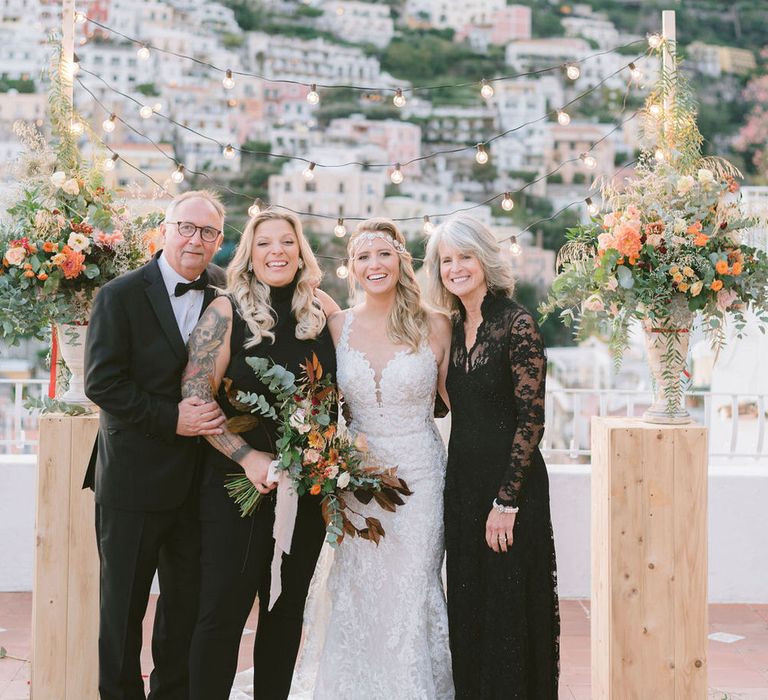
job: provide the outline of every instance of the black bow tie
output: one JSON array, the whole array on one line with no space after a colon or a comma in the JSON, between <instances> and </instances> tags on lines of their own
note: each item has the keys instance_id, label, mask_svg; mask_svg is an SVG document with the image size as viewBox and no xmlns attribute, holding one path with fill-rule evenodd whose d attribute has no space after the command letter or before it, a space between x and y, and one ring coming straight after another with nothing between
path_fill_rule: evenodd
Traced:
<instances>
[{"instance_id":1,"label":"black bow tie","mask_svg":"<svg viewBox=\"0 0 768 700\"><path fill-rule=\"evenodd\" d=\"M199 278L191 282L183 282L177 283L174 292L174 296L178 297L182 296L191 290L204 290L208 284L208 276L207 271L203 271Z\"/></svg>"}]
</instances>

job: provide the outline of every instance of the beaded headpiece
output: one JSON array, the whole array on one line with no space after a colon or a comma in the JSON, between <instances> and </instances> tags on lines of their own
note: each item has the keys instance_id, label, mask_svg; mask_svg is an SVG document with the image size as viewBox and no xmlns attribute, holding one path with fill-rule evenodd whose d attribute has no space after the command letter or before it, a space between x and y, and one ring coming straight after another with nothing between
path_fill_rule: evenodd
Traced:
<instances>
[{"instance_id":1,"label":"beaded headpiece","mask_svg":"<svg viewBox=\"0 0 768 700\"><path fill-rule=\"evenodd\" d=\"M407 253L406 249L401 242L397 240L390 235L381 231L365 231L358 236L355 240L352 252L353 257L357 254L358 250L362 246L364 241L367 241L368 245L372 245L375 239L380 239L386 242L390 245L400 254Z\"/></svg>"}]
</instances>

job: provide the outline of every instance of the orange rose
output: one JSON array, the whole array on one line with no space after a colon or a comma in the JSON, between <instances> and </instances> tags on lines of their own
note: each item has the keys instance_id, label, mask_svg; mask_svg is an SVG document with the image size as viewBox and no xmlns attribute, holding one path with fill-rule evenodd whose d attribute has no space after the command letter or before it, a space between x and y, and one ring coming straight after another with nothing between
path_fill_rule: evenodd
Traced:
<instances>
[{"instance_id":1,"label":"orange rose","mask_svg":"<svg viewBox=\"0 0 768 700\"><path fill-rule=\"evenodd\" d=\"M715 268L717 273L723 275L728 273L729 267L727 261L723 260L720 260L716 263Z\"/></svg>"},{"instance_id":2,"label":"orange rose","mask_svg":"<svg viewBox=\"0 0 768 700\"><path fill-rule=\"evenodd\" d=\"M321 485L316 483L311 487L310 491L311 495L318 495L321 491Z\"/></svg>"},{"instance_id":3,"label":"orange rose","mask_svg":"<svg viewBox=\"0 0 768 700\"><path fill-rule=\"evenodd\" d=\"M718 291L723 288L723 284L722 280L714 280L710 286L710 288L714 291Z\"/></svg>"},{"instance_id":4,"label":"orange rose","mask_svg":"<svg viewBox=\"0 0 768 700\"><path fill-rule=\"evenodd\" d=\"M707 236L702 233L699 233L694 240L694 245L701 247L705 246L709 240Z\"/></svg>"},{"instance_id":5,"label":"orange rose","mask_svg":"<svg viewBox=\"0 0 768 700\"><path fill-rule=\"evenodd\" d=\"M48 280L48 274L44 272L42 272L38 274L37 277L40 281L45 281L47 278Z\"/></svg>"},{"instance_id":6,"label":"orange rose","mask_svg":"<svg viewBox=\"0 0 768 700\"><path fill-rule=\"evenodd\" d=\"M43 250L48 253L56 251L58 246L54 243L50 241L47 241L43 243Z\"/></svg>"},{"instance_id":7,"label":"orange rose","mask_svg":"<svg viewBox=\"0 0 768 700\"><path fill-rule=\"evenodd\" d=\"M697 221L693 224L687 228L687 233L691 235L697 235L701 233L703 228L701 221Z\"/></svg>"},{"instance_id":8,"label":"orange rose","mask_svg":"<svg viewBox=\"0 0 768 700\"><path fill-rule=\"evenodd\" d=\"M737 261L733 263L731 274L735 276L740 275L742 272L742 263Z\"/></svg>"},{"instance_id":9,"label":"orange rose","mask_svg":"<svg viewBox=\"0 0 768 700\"><path fill-rule=\"evenodd\" d=\"M80 275L85 269L84 261L85 257L83 253L65 247L65 259L60 265L66 279L73 279Z\"/></svg>"},{"instance_id":10,"label":"orange rose","mask_svg":"<svg viewBox=\"0 0 768 700\"><path fill-rule=\"evenodd\" d=\"M36 276L34 272L30 269L24 271L23 276L29 278L33 278Z\"/></svg>"}]
</instances>

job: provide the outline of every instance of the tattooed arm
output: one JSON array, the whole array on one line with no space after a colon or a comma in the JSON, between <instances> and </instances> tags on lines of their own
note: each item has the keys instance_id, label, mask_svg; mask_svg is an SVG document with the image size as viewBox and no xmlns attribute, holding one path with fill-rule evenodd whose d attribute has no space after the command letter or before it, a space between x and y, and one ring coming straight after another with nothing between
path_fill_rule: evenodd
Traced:
<instances>
[{"instance_id":1,"label":"tattooed arm","mask_svg":"<svg viewBox=\"0 0 768 700\"><path fill-rule=\"evenodd\" d=\"M232 308L227 297L219 297L210 304L203 314L189 339L188 348L188 363L182 378L182 398L186 401L208 404L215 401L216 393L230 360L230 341L232 326ZM202 433L208 442L227 457L241 465L248 477L261 493L267 493L272 487L265 486L269 464L274 457L270 454L253 449L238 435L231 432L222 419L223 424L217 434Z\"/></svg>"}]
</instances>

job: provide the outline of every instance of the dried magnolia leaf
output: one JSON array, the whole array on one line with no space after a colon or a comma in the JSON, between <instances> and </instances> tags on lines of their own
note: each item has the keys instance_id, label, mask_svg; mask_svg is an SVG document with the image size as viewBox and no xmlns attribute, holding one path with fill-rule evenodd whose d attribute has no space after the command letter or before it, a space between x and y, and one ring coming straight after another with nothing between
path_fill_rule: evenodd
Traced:
<instances>
[{"instance_id":1,"label":"dried magnolia leaf","mask_svg":"<svg viewBox=\"0 0 768 700\"><path fill-rule=\"evenodd\" d=\"M385 510L392 512L396 512L396 507L383 492L373 492L373 496L379 506Z\"/></svg>"},{"instance_id":2,"label":"dried magnolia leaf","mask_svg":"<svg viewBox=\"0 0 768 700\"><path fill-rule=\"evenodd\" d=\"M250 412L252 410L252 406L237 400L237 396L238 390L234 388L232 380L225 376L222 380L225 388L225 393L228 401L235 409L246 412Z\"/></svg>"},{"instance_id":3,"label":"dried magnolia leaf","mask_svg":"<svg viewBox=\"0 0 768 700\"><path fill-rule=\"evenodd\" d=\"M372 500L374 496L374 492L361 489L357 489L359 490L354 491L355 498L360 502L367 505Z\"/></svg>"},{"instance_id":4,"label":"dried magnolia leaf","mask_svg":"<svg viewBox=\"0 0 768 700\"><path fill-rule=\"evenodd\" d=\"M257 427L260 421L259 417L251 414L246 415L241 415L228 418L226 424L229 431L236 434L243 433L252 430Z\"/></svg>"}]
</instances>

